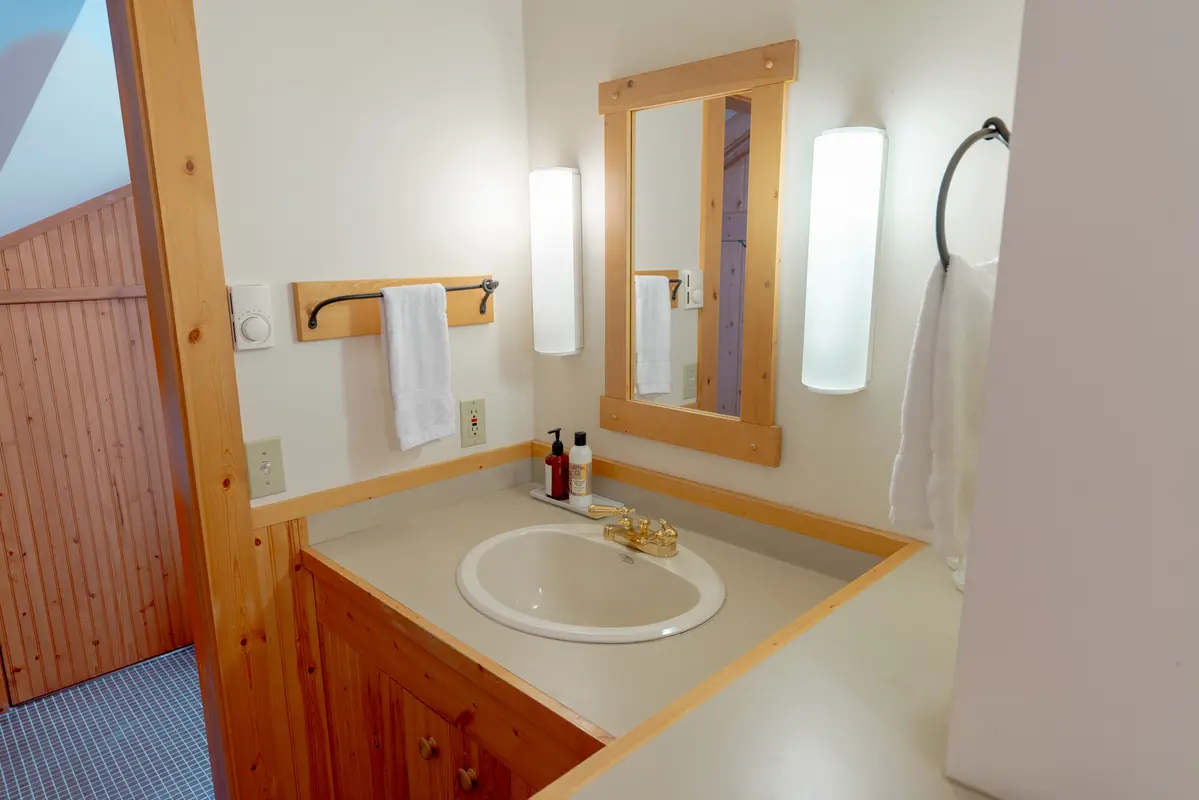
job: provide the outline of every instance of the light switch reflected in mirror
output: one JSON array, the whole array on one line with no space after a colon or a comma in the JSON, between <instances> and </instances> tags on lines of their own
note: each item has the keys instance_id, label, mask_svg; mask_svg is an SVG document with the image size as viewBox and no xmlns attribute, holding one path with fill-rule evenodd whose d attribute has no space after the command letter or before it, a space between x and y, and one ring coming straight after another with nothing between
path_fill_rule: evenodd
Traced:
<instances>
[{"instance_id":1,"label":"light switch reflected in mirror","mask_svg":"<svg viewBox=\"0 0 1199 800\"><path fill-rule=\"evenodd\" d=\"M748 96L731 96L639 110L633 115L633 181L632 290L634 399L663 405L692 408L735 417L740 416L743 319L749 173L751 104Z\"/></svg>"}]
</instances>

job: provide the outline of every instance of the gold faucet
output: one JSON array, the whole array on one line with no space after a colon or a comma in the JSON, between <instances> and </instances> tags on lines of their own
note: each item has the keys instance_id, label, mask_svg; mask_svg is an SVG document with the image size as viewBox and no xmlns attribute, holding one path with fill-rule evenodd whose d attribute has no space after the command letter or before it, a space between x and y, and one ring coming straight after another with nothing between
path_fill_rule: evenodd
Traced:
<instances>
[{"instance_id":1,"label":"gold faucet","mask_svg":"<svg viewBox=\"0 0 1199 800\"><path fill-rule=\"evenodd\" d=\"M605 540L612 541L655 557L668 558L677 555L678 531L664 519L658 519L658 530L651 529L650 519L637 519L635 509L630 508L601 505L590 505L587 512L592 518L599 519L603 517L617 516L616 524L605 524L603 528Z\"/></svg>"}]
</instances>

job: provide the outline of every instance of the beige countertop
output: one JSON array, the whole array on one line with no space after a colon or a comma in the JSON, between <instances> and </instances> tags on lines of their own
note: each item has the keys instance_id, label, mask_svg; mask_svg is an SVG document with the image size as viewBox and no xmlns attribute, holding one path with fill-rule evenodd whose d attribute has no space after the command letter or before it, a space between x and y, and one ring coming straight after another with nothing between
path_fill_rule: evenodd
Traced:
<instances>
[{"instance_id":1,"label":"beige countertop","mask_svg":"<svg viewBox=\"0 0 1199 800\"><path fill-rule=\"evenodd\" d=\"M961 599L938 555L930 548L918 553L774 654L578 790L576 798L720 798L844 800L971 800L984 796L949 782L943 775Z\"/></svg>"},{"instance_id":2,"label":"beige countertop","mask_svg":"<svg viewBox=\"0 0 1199 800\"><path fill-rule=\"evenodd\" d=\"M477 613L459 594L454 576L459 561L472 547L491 536L515 528L556 522L579 523L582 517L529 498L531 484L521 484L439 508L394 515L394 521L317 544L312 547L579 714L618 737L844 586L847 581L769 557L681 528L680 544L695 551L713 566L726 584L727 600L714 619L686 633L651 642L630 644L597 644L557 641L511 630Z\"/></svg>"}]
</instances>

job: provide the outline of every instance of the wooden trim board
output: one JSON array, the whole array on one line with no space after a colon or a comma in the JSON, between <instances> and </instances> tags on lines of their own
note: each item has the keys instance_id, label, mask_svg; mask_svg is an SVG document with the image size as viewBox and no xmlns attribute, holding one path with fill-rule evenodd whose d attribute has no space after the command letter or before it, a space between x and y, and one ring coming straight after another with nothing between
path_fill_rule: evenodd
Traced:
<instances>
[{"instance_id":1,"label":"wooden trim board","mask_svg":"<svg viewBox=\"0 0 1199 800\"><path fill-rule=\"evenodd\" d=\"M765 466L777 467L781 459L781 427L753 424L736 418L693 409L604 396L600 400L600 423L602 429L630 434L670 444Z\"/></svg>"},{"instance_id":2,"label":"wooden trim board","mask_svg":"<svg viewBox=\"0 0 1199 800\"><path fill-rule=\"evenodd\" d=\"M651 491L835 544L857 551L884 558L891 556L909 546L922 543L904 536L832 518L759 498L600 457L593 457L594 474ZM549 443L537 441L531 443L531 458L543 459L550 451Z\"/></svg>"},{"instance_id":3,"label":"wooden trim board","mask_svg":"<svg viewBox=\"0 0 1199 800\"><path fill-rule=\"evenodd\" d=\"M250 511L253 528L261 528L406 490L521 460L529 457L529 442L520 442L515 444L399 472L255 507Z\"/></svg>"},{"instance_id":4,"label":"wooden trim board","mask_svg":"<svg viewBox=\"0 0 1199 800\"><path fill-rule=\"evenodd\" d=\"M607 81L599 84L598 94L599 114L611 114L747 91L765 85L796 80L798 67L798 42L794 39L660 70Z\"/></svg>"},{"instance_id":5,"label":"wooden trim board","mask_svg":"<svg viewBox=\"0 0 1199 800\"><path fill-rule=\"evenodd\" d=\"M703 104L701 182L700 266L703 273L704 289L704 306L699 309L697 359L697 409L713 412L717 409L717 381L719 330L720 288L724 215L724 143L726 123L726 97L706 99Z\"/></svg>"},{"instance_id":6,"label":"wooden trim board","mask_svg":"<svg viewBox=\"0 0 1199 800\"><path fill-rule=\"evenodd\" d=\"M630 276L632 229L630 192L632 161L630 157L633 120L633 115L627 112L606 114L604 122L605 178L605 385L608 396L628 397L631 390L631 303L632 297Z\"/></svg>"},{"instance_id":7,"label":"wooden trim board","mask_svg":"<svg viewBox=\"0 0 1199 800\"><path fill-rule=\"evenodd\" d=\"M308 319L312 308L321 301L334 296L377 292L384 288L402 286L438 283L448 287L479 284L491 275L476 275L438 278L402 278L341 281L297 282L291 284L297 337L300 342L305 342L379 334L381 329L380 301L375 299L340 302L324 307L318 315L318 328L308 328ZM481 314L478 307L485 293L481 290L452 292L446 294L446 313L450 327L493 323L495 305L499 292L494 293L487 302L486 313Z\"/></svg>"},{"instance_id":8,"label":"wooden trim board","mask_svg":"<svg viewBox=\"0 0 1199 800\"><path fill-rule=\"evenodd\" d=\"M641 724L572 770L538 794L539 800L557 800L569 797L675 724L689 713L728 687L766 659L810 629L838 608L860 594L924 548L925 544L914 542L905 546L877 565L695 687Z\"/></svg>"},{"instance_id":9,"label":"wooden trim board","mask_svg":"<svg viewBox=\"0 0 1199 800\"><path fill-rule=\"evenodd\" d=\"M0 305L31 304L38 303L133 299L146 297L146 287L142 285L121 285L117 286L104 286L61 288L17 289L0 290Z\"/></svg>"},{"instance_id":10,"label":"wooden trim board","mask_svg":"<svg viewBox=\"0 0 1199 800\"><path fill-rule=\"evenodd\" d=\"M776 379L779 259L781 254L780 197L788 91L785 83L755 88L751 93L752 104L751 125L752 156L749 165L749 182L743 310L743 342L742 363L740 420L759 425L774 425Z\"/></svg>"}]
</instances>

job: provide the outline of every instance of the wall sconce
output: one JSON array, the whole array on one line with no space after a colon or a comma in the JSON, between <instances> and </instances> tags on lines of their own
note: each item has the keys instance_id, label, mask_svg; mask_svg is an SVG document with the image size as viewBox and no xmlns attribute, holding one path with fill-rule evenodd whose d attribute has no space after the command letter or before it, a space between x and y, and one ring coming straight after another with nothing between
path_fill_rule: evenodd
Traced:
<instances>
[{"instance_id":1,"label":"wall sconce","mask_svg":"<svg viewBox=\"0 0 1199 800\"><path fill-rule=\"evenodd\" d=\"M570 355L580 353L583 345L582 325L581 179L578 169L558 167L534 170L530 174L531 271L534 350L538 353L553 355Z\"/></svg>"},{"instance_id":2,"label":"wall sconce","mask_svg":"<svg viewBox=\"0 0 1199 800\"><path fill-rule=\"evenodd\" d=\"M848 394L865 389L869 378L871 345L872 305L887 144L885 130L867 127L850 127L828 130L815 139L812 184L802 376L803 384L817 393Z\"/></svg>"}]
</instances>

